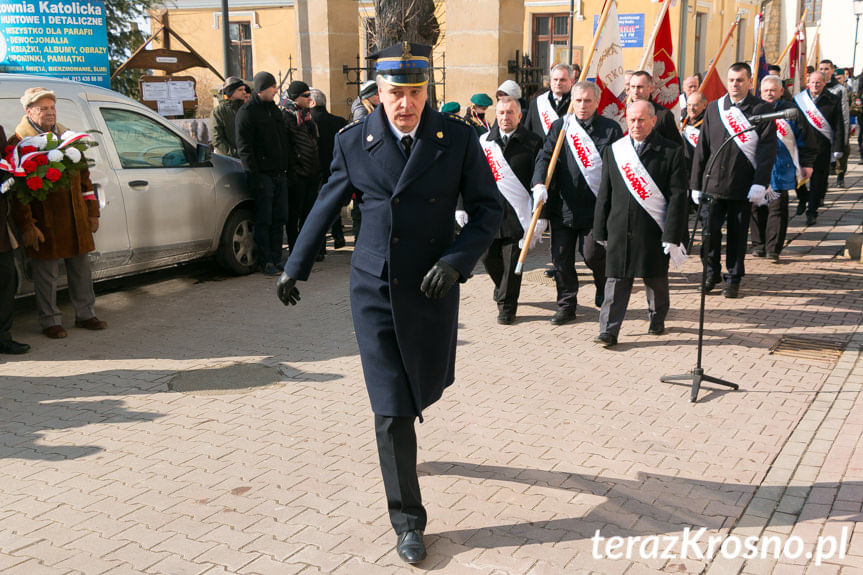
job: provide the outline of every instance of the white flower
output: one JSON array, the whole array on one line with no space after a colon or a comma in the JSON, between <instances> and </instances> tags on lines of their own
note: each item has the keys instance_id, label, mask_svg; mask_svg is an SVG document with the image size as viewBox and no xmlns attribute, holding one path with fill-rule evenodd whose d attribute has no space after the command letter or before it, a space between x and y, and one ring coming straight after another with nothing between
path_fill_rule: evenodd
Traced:
<instances>
[{"instance_id":1,"label":"white flower","mask_svg":"<svg viewBox=\"0 0 863 575\"><path fill-rule=\"evenodd\" d=\"M65 148L64 151L66 155L73 163L77 163L81 161L81 152L77 149L71 146Z\"/></svg>"},{"instance_id":2,"label":"white flower","mask_svg":"<svg viewBox=\"0 0 863 575\"><path fill-rule=\"evenodd\" d=\"M47 145L47 136L43 135L33 137L33 144L40 150L44 150Z\"/></svg>"},{"instance_id":3,"label":"white flower","mask_svg":"<svg viewBox=\"0 0 863 575\"><path fill-rule=\"evenodd\" d=\"M14 178L11 178L11 177L4 181L2 185L0 185L0 193L5 193L9 191L14 185Z\"/></svg>"},{"instance_id":4,"label":"white flower","mask_svg":"<svg viewBox=\"0 0 863 575\"><path fill-rule=\"evenodd\" d=\"M50 162L62 162L64 155L62 150L54 149L48 152L47 157Z\"/></svg>"}]
</instances>

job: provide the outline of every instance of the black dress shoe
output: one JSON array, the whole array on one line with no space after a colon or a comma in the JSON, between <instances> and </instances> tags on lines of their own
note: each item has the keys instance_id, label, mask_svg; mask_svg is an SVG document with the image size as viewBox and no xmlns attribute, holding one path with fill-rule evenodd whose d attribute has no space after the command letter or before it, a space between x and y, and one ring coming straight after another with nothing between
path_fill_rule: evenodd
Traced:
<instances>
[{"instance_id":1,"label":"black dress shoe","mask_svg":"<svg viewBox=\"0 0 863 575\"><path fill-rule=\"evenodd\" d=\"M501 312L497 318L497 323L503 325L509 325L513 323L515 319L515 314L506 312Z\"/></svg>"},{"instance_id":2,"label":"black dress shoe","mask_svg":"<svg viewBox=\"0 0 863 575\"><path fill-rule=\"evenodd\" d=\"M603 304L604 300L604 291L600 289L601 290L597 290L597 292L595 296L595 305L597 308L601 308Z\"/></svg>"},{"instance_id":3,"label":"black dress shoe","mask_svg":"<svg viewBox=\"0 0 863 575\"><path fill-rule=\"evenodd\" d=\"M614 346L618 343L617 336L612 334L606 333L601 333L594 339L594 343L602 344L605 348L609 348Z\"/></svg>"},{"instance_id":4,"label":"black dress shoe","mask_svg":"<svg viewBox=\"0 0 863 575\"><path fill-rule=\"evenodd\" d=\"M576 319L576 314L575 310L558 310L553 316L550 321L554 325L562 325Z\"/></svg>"},{"instance_id":5,"label":"black dress shoe","mask_svg":"<svg viewBox=\"0 0 863 575\"><path fill-rule=\"evenodd\" d=\"M418 563L425 559L427 555L425 546L423 540L423 530L410 530L398 535L396 550L400 558L407 563L412 564Z\"/></svg>"},{"instance_id":6,"label":"black dress shoe","mask_svg":"<svg viewBox=\"0 0 863 575\"><path fill-rule=\"evenodd\" d=\"M660 321L656 321L652 320L649 325L648 334L653 335L660 335L664 333L665 329L664 322Z\"/></svg>"},{"instance_id":7,"label":"black dress shoe","mask_svg":"<svg viewBox=\"0 0 863 575\"><path fill-rule=\"evenodd\" d=\"M544 276L548 278L553 278L554 276L554 269L552 268L548 268L550 269L546 269L543 273Z\"/></svg>"},{"instance_id":8,"label":"black dress shoe","mask_svg":"<svg viewBox=\"0 0 863 575\"><path fill-rule=\"evenodd\" d=\"M779 254L778 254L774 252L767 252L765 257L773 263L777 263L779 260Z\"/></svg>"},{"instance_id":9,"label":"black dress shoe","mask_svg":"<svg viewBox=\"0 0 863 575\"><path fill-rule=\"evenodd\" d=\"M708 278L700 288L700 292L708 294L712 291L718 282L717 279Z\"/></svg>"},{"instance_id":10,"label":"black dress shoe","mask_svg":"<svg viewBox=\"0 0 863 575\"><path fill-rule=\"evenodd\" d=\"M334 246L334 249L339 249L345 247L346 243L346 241L344 237L339 237L341 238L334 238L333 242Z\"/></svg>"},{"instance_id":11,"label":"black dress shoe","mask_svg":"<svg viewBox=\"0 0 863 575\"><path fill-rule=\"evenodd\" d=\"M816 215L807 214L806 217L806 221L805 225L808 226L814 225L816 223L817 217Z\"/></svg>"},{"instance_id":12,"label":"black dress shoe","mask_svg":"<svg viewBox=\"0 0 863 575\"><path fill-rule=\"evenodd\" d=\"M18 355L23 354L29 351L30 345L11 340L0 341L0 354L7 354Z\"/></svg>"},{"instance_id":13,"label":"black dress shoe","mask_svg":"<svg viewBox=\"0 0 863 575\"><path fill-rule=\"evenodd\" d=\"M737 282L728 282L723 289L723 294L725 298L729 298L731 299L739 297L739 288L740 284Z\"/></svg>"}]
</instances>

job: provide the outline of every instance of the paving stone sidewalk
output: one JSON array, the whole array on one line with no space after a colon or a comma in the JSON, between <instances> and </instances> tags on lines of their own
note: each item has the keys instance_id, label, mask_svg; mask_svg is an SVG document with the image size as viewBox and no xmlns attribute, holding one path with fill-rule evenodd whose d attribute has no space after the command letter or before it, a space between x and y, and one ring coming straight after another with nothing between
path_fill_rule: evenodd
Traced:
<instances>
[{"instance_id":1,"label":"paving stone sidewalk","mask_svg":"<svg viewBox=\"0 0 863 575\"><path fill-rule=\"evenodd\" d=\"M42 339L32 310L16 316L15 337L33 344L33 352L0 365L0 573L146 573L185 574L396 573L426 570L460 574L639 573L863 573L863 331L863 266L840 258L845 235L860 230L863 219L863 169L854 163L846 190L832 190L816 226L802 227L802 217L792 219L789 244L779 264L749 257L740 300L708 296L704 365L709 374L740 383L739 392L704 385L697 403L689 403L689 386L660 383L660 376L687 372L694 365L698 323L700 265L694 258L671 275L672 309L665 336L649 336L643 288L635 290L617 348L608 351L591 343L598 330L592 282L579 263L584 295L576 323L552 327L554 288L537 273L548 263L547 243L530 256L516 324L496 325L491 282L481 271L463 287L456 381L418 428L421 482L430 517L426 538L430 556L420 568L405 567L396 557L377 464L372 422L351 325L347 283L349 250L333 251L303 286L300 305L286 310L275 298L273 279L258 275L238 278L180 273L99 295L96 307L111 328L101 333L73 329L64 341ZM653 536L670 537L701 529L724 538L799 536L804 545L799 558L736 559L679 555L612 558L590 538L630 537L635 549ZM840 356L770 353L782 337L845 346ZM843 552L814 565L819 536L833 536Z\"/></svg>"}]
</instances>

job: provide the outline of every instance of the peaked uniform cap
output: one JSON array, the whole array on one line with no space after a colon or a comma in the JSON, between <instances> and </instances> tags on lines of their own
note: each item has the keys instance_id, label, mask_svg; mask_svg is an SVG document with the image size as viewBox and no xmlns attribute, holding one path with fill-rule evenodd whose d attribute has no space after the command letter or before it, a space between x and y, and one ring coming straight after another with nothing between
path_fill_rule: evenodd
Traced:
<instances>
[{"instance_id":1,"label":"peaked uniform cap","mask_svg":"<svg viewBox=\"0 0 863 575\"><path fill-rule=\"evenodd\" d=\"M426 45L411 43L405 41L383 49L372 57L376 59L376 73L391 84L399 86L420 86L428 83L430 62L431 47Z\"/></svg>"}]
</instances>

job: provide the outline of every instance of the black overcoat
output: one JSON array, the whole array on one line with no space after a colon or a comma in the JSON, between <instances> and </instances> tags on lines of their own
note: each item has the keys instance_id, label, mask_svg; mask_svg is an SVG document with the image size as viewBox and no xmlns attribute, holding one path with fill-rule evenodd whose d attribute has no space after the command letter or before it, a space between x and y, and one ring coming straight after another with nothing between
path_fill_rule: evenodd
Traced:
<instances>
[{"instance_id":1,"label":"black overcoat","mask_svg":"<svg viewBox=\"0 0 863 575\"><path fill-rule=\"evenodd\" d=\"M523 125L519 125L511 135L507 146L504 148L499 128L496 123L489 131L488 138L498 143L503 149L504 158L526 190L530 190L535 161L537 154L542 147L543 139L526 129ZM506 199L501 195L501 202L503 206L503 217L499 231L496 238L512 241L517 241L523 237L524 231L514 209Z\"/></svg>"},{"instance_id":2,"label":"black overcoat","mask_svg":"<svg viewBox=\"0 0 863 575\"><path fill-rule=\"evenodd\" d=\"M545 139L546 133L539 115L539 111L537 101L540 98L547 98L560 118L568 112L571 96L569 92L564 94L556 107L554 103L552 92L548 90L530 101L528 110L524 125L527 129Z\"/></svg>"},{"instance_id":3,"label":"black overcoat","mask_svg":"<svg viewBox=\"0 0 863 575\"><path fill-rule=\"evenodd\" d=\"M661 105L655 102L651 98L650 102L653 106L657 120L654 131L666 139L679 145L684 145L683 139L678 129L678 126L673 113L668 109Z\"/></svg>"},{"instance_id":4,"label":"black overcoat","mask_svg":"<svg viewBox=\"0 0 863 575\"><path fill-rule=\"evenodd\" d=\"M821 167L833 161L832 154L836 152L844 152L844 124L840 98L824 88L818 98L812 98L816 106L831 126L834 138L832 142L811 125L802 113L799 121L807 123L814 135L814 139L817 150L817 156L814 162Z\"/></svg>"},{"instance_id":5,"label":"black overcoat","mask_svg":"<svg viewBox=\"0 0 863 575\"><path fill-rule=\"evenodd\" d=\"M564 141L548 192L548 200L543 208L542 217L550 220L552 227L568 226L578 230L588 230L593 226L596 197L581 172L568 144ZM596 146L602 156L606 148L623 135L619 122L594 113L585 130ZM562 118L553 123L541 150L537 156L532 184L544 183L555 145L563 126ZM573 114L570 121L577 121Z\"/></svg>"},{"instance_id":6,"label":"black overcoat","mask_svg":"<svg viewBox=\"0 0 863 575\"><path fill-rule=\"evenodd\" d=\"M473 128L461 119L425 107L408 162L396 141L381 105L368 116L346 126L336 137L330 176L304 224L284 271L294 279L307 280L324 236L343 205L355 193L362 216L363 228L352 255L350 296L355 331L371 406L376 414L390 416L422 416L422 410L440 398L445 387L453 383L459 300L458 284L441 300L431 300L421 293L420 284L425 274L440 259L454 267L465 281L499 229L502 210L496 185ZM470 221L455 238L453 222L459 194Z\"/></svg>"},{"instance_id":7,"label":"black overcoat","mask_svg":"<svg viewBox=\"0 0 863 575\"><path fill-rule=\"evenodd\" d=\"M721 105L723 111L729 109L731 105L730 97L726 95L721 98L709 103L705 112L698 144L693 157L690 179L690 189L712 193L717 198L733 200L746 200L751 186L757 184L765 187L769 186L777 148L775 122L764 122L755 129L759 139L756 149L756 167L753 166L735 142L731 142L725 146L713 165L708 184L708 189L704 189L704 176L711 157L730 135L723 124L719 110ZM738 106L747 118L756 114L766 114L774 111L773 106L749 93Z\"/></svg>"},{"instance_id":8,"label":"black overcoat","mask_svg":"<svg viewBox=\"0 0 863 575\"><path fill-rule=\"evenodd\" d=\"M593 233L596 241L607 241L606 254L606 276L615 278L662 277L667 275L669 257L663 253L662 241L680 245L685 242L688 211L685 162L682 147L663 138L654 131L646 140L640 156L641 161L667 201L664 234L658 225L633 197L627 188L616 162L612 146L608 147L603 155L603 168L601 185L597 200Z\"/></svg>"}]
</instances>

